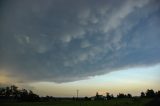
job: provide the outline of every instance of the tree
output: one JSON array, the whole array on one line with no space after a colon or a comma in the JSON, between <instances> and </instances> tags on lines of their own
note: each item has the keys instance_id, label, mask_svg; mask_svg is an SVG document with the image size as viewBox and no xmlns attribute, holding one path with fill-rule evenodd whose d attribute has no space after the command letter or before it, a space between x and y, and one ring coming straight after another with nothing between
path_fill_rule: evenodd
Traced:
<instances>
[{"instance_id":1,"label":"tree","mask_svg":"<svg viewBox=\"0 0 160 106\"><path fill-rule=\"evenodd\" d=\"M146 97L155 97L155 95L154 90L150 89L148 89L146 93Z\"/></svg>"},{"instance_id":2,"label":"tree","mask_svg":"<svg viewBox=\"0 0 160 106\"><path fill-rule=\"evenodd\" d=\"M91 100L86 96L85 95L84 100Z\"/></svg>"},{"instance_id":3,"label":"tree","mask_svg":"<svg viewBox=\"0 0 160 106\"><path fill-rule=\"evenodd\" d=\"M20 96L21 100L25 100L24 101L28 100L28 91L26 89L22 89L20 92Z\"/></svg>"},{"instance_id":4,"label":"tree","mask_svg":"<svg viewBox=\"0 0 160 106\"><path fill-rule=\"evenodd\" d=\"M5 91L5 95L8 99L11 94L11 92L10 87L6 87Z\"/></svg>"},{"instance_id":5,"label":"tree","mask_svg":"<svg viewBox=\"0 0 160 106\"><path fill-rule=\"evenodd\" d=\"M125 98L127 96L125 94L121 93L120 92L118 96L117 94L117 98Z\"/></svg>"},{"instance_id":6,"label":"tree","mask_svg":"<svg viewBox=\"0 0 160 106\"><path fill-rule=\"evenodd\" d=\"M3 99L8 101L9 100L14 101L14 100L18 101L16 100L25 101L35 101L39 100L39 96L35 94L30 90L31 91L27 91L26 89L19 90L17 86L13 85L12 86L3 88L0 88L0 99Z\"/></svg>"},{"instance_id":7,"label":"tree","mask_svg":"<svg viewBox=\"0 0 160 106\"><path fill-rule=\"evenodd\" d=\"M14 85L13 85L10 87L11 91L11 95L14 97L12 98L17 98L19 93L18 91L18 87Z\"/></svg>"},{"instance_id":8,"label":"tree","mask_svg":"<svg viewBox=\"0 0 160 106\"><path fill-rule=\"evenodd\" d=\"M143 92L141 92L141 98L144 98L145 97L145 93Z\"/></svg>"},{"instance_id":9,"label":"tree","mask_svg":"<svg viewBox=\"0 0 160 106\"><path fill-rule=\"evenodd\" d=\"M5 89L4 88L0 88L0 96L5 96Z\"/></svg>"},{"instance_id":10,"label":"tree","mask_svg":"<svg viewBox=\"0 0 160 106\"><path fill-rule=\"evenodd\" d=\"M98 92L96 92L96 93L96 97L98 100L99 96Z\"/></svg>"},{"instance_id":11,"label":"tree","mask_svg":"<svg viewBox=\"0 0 160 106\"><path fill-rule=\"evenodd\" d=\"M155 93L156 97L160 97L160 91L158 91Z\"/></svg>"},{"instance_id":12,"label":"tree","mask_svg":"<svg viewBox=\"0 0 160 106\"><path fill-rule=\"evenodd\" d=\"M158 91L157 94L158 97L160 97L160 91Z\"/></svg>"},{"instance_id":13,"label":"tree","mask_svg":"<svg viewBox=\"0 0 160 106\"><path fill-rule=\"evenodd\" d=\"M113 98L111 96L107 91L106 96L107 100L111 100ZM112 94L112 96L113 96L113 95Z\"/></svg>"},{"instance_id":14,"label":"tree","mask_svg":"<svg viewBox=\"0 0 160 106\"><path fill-rule=\"evenodd\" d=\"M128 99L129 98L132 98L132 95L131 94L127 94Z\"/></svg>"},{"instance_id":15,"label":"tree","mask_svg":"<svg viewBox=\"0 0 160 106\"><path fill-rule=\"evenodd\" d=\"M39 96L35 94L30 90L29 89L28 98L29 96L29 101L35 101L39 99Z\"/></svg>"},{"instance_id":16,"label":"tree","mask_svg":"<svg viewBox=\"0 0 160 106\"><path fill-rule=\"evenodd\" d=\"M112 93L111 96L112 100L114 97L114 95Z\"/></svg>"}]
</instances>

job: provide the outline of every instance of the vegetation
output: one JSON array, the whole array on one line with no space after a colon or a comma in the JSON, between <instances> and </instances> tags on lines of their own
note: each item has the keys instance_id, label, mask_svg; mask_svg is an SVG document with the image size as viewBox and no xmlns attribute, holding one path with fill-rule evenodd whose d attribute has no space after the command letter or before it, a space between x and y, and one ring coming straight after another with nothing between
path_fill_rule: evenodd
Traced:
<instances>
[{"instance_id":1,"label":"vegetation","mask_svg":"<svg viewBox=\"0 0 160 106\"><path fill-rule=\"evenodd\" d=\"M0 88L0 99L1 103L3 101L38 101L40 99L38 95L33 93L31 90L27 91L26 89L18 89L18 87L14 85L11 85L13 86L2 88Z\"/></svg>"},{"instance_id":2,"label":"vegetation","mask_svg":"<svg viewBox=\"0 0 160 106\"><path fill-rule=\"evenodd\" d=\"M56 98L51 96L41 97L34 93L30 90L23 89L19 89L15 86L13 85L9 87L0 88L0 105L3 106L160 106L160 91L155 92L154 90L150 89L149 89L145 92L141 92L141 96L139 97L134 97L130 94L126 94L120 93L116 96L118 97L114 97L113 94L106 93L106 96L100 95L99 96L98 91L95 96L91 97L77 98Z\"/></svg>"}]
</instances>

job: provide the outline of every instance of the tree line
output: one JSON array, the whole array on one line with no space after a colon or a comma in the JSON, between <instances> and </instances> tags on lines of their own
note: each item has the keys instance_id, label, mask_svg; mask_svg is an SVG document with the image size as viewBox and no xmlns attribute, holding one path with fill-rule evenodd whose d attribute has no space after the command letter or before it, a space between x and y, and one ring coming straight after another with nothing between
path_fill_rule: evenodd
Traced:
<instances>
[{"instance_id":1,"label":"tree line","mask_svg":"<svg viewBox=\"0 0 160 106\"><path fill-rule=\"evenodd\" d=\"M30 90L22 89L18 89L18 87L14 85L13 85L9 87L0 88L0 100L3 101L3 100L8 101L35 101L39 100L40 97L38 97L40 96L34 93Z\"/></svg>"},{"instance_id":2,"label":"tree line","mask_svg":"<svg viewBox=\"0 0 160 106\"><path fill-rule=\"evenodd\" d=\"M129 93L128 94L120 93L115 97L113 96L114 95L107 92L106 95L107 96L99 95L97 91L95 98L94 96L94 100L105 100L103 99L110 100L116 98L136 98ZM143 98L156 98L156 97L160 98L160 91L155 92L153 89L149 89L145 92L141 92L140 96L138 97Z\"/></svg>"},{"instance_id":3,"label":"tree line","mask_svg":"<svg viewBox=\"0 0 160 106\"><path fill-rule=\"evenodd\" d=\"M17 86L13 85L9 87L4 87L0 88L0 101L49 101L58 100L59 98L56 98L51 96L41 97L38 95L34 93L32 92L34 91L23 89L19 89ZM114 97L113 94L108 93L107 92L105 96L101 95L98 94L98 91L94 97L75 98L71 98L69 99L77 100L93 100L91 99L98 100L110 100L115 98L135 98L130 94L119 93L117 96L118 97ZM140 97L141 98L158 98L156 97L160 98L160 91L155 92L153 89L149 89L145 92L141 92ZM63 99L65 98L60 98L62 99ZM70 98L66 98L68 99Z\"/></svg>"},{"instance_id":4,"label":"tree line","mask_svg":"<svg viewBox=\"0 0 160 106\"><path fill-rule=\"evenodd\" d=\"M149 89L145 92L141 92L140 97L143 98L149 98L160 97L160 91L155 92L153 89ZM127 94L119 93L117 96L117 98L132 98L132 95L131 94Z\"/></svg>"},{"instance_id":5,"label":"tree line","mask_svg":"<svg viewBox=\"0 0 160 106\"><path fill-rule=\"evenodd\" d=\"M141 92L141 97L143 98L147 98L160 97L160 91L155 92L153 89L149 89L145 92Z\"/></svg>"}]
</instances>

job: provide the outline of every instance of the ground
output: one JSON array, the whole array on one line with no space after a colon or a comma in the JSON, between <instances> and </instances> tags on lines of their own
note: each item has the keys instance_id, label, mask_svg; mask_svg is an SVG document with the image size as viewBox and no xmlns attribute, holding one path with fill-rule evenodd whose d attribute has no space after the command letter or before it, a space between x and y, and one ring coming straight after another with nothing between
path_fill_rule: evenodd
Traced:
<instances>
[{"instance_id":1,"label":"ground","mask_svg":"<svg viewBox=\"0 0 160 106\"><path fill-rule=\"evenodd\" d=\"M29 102L13 103L0 103L0 106L149 106L153 105L151 104L153 100L154 99L149 99L146 98L142 99L115 99L107 101L72 101L68 100L66 101L62 101L46 102Z\"/></svg>"}]
</instances>

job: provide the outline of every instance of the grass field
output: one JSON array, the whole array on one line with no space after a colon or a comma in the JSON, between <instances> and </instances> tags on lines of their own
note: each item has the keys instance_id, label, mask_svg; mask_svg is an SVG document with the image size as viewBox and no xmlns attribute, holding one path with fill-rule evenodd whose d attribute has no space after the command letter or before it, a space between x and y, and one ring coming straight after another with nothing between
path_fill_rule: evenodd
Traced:
<instances>
[{"instance_id":1,"label":"grass field","mask_svg":"<svg viewBox=\"0 0 160 106\"><path fill-rule=\"evenodd\" d=\"M129 99L112 99L114 100L104 101L62 101L46 102L29 102L13 103L0 103L0 106L144 106L152 100L150 99L135 99L137 100Z\"/></svg>"}]
</instances>

